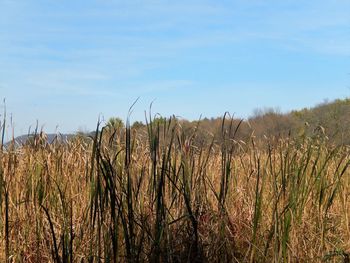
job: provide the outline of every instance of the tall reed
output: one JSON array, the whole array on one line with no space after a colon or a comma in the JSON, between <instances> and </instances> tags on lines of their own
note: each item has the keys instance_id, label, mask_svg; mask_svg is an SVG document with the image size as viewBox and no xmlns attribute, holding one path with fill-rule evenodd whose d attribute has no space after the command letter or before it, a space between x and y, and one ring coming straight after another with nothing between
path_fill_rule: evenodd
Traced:
<instances>
[{"instance_id":1,"label":"tall reed","mask_svg":"<svg viewBox=\"0 0 350 263\"><path fill-rule=\"evenodd\" d=\"M223 117L220 136L206 142L200 141L201 122L191 129L185 129L181 121L174 117L166 119L150 113L146 120L146 129L134 129L127 118L125 127L104 126L99 122L94 133L90 137L78 136L68 141L57 139L49 144L44 133L36 131L32 139L22 145L6 144L0 151L0 243L0 260L6 262L197 262L349 262L350 212L349 146L332 146L322 133L316 133L310 137L295 138L289 137L258 140L252 135L248 141L238 141L237 136L241 122L235 120L226 113ZM5 122L1 121L2 139Z\"/></svg>"}]
</instances>

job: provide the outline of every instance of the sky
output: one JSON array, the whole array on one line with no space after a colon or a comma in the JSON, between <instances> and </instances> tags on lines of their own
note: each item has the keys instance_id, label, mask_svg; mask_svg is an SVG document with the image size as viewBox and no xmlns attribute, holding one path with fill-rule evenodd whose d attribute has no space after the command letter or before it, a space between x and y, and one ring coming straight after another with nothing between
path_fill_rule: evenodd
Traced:
<instances>
[{"instance_id":1,"label":"sky","mask_svg":"<svg viewBox=\"0 0 350 263\"><path fill-rule=\"evenodd\" d=\"M344 0L263 0L218 0L214 1L198 0L155 1L79 0L0 0L0 100L6 99L7 114L12 117L15 134L23 134L38 121L46 132L70 133L79 130L93 130L99 118L106 119L115 116L126 119L129 108L138 97L130 121L143 120L152 102L152 112L167 116L174 115L191 120L206 117L222 116L226 110L238 117L246 118L257 108L275 107L283 112L313 106L326 100L348 97L350 93L350 0ZM2 111L5 103L1 103Z\"/></svg>"}]
</instances>

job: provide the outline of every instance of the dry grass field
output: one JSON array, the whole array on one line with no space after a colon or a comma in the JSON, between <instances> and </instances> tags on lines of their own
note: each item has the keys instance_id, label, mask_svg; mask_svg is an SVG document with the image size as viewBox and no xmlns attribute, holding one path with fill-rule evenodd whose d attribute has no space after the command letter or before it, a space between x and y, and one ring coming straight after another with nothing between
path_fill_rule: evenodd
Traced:
<instances>
[{"instance_id":1,"label":"dry grass field","mask_svg":"<svg viewBox=\"0 0 350 263\"><path fill-rule=\"evenodd\" d=\"M42 132L22 146L10 145L0 151L0 262L278 262L350 262L350 148L343 146L331 146L321 132L298 138L271 138L257 141L252 137L246 142L235 140L235 133L239 128L226 118L222 125L221 136L203 144L195 143L197 130L184 131L179 123L170 119L163 123L148 122L147 129L139 131L131 129L127 122L126 128L98 127L95 135L89 138L79 136L67 142L56 141L50 144L45 140L45 136Z\"/></svg>"}]
</instances>

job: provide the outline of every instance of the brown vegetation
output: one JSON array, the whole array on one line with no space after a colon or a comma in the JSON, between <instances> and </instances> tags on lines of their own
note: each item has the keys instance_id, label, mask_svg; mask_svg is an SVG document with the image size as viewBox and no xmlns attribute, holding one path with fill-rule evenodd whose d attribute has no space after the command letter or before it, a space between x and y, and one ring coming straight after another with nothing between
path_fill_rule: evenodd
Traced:
<instances>
[{"instance_id":1,"label":"brown vegetation","mask_svg":"<svg viewBox=\"0 0 350 263\"><path fill-rule=\"evenodd\" d=\"M42 132L20 147L10 146L0 151L0 262L210 262L349 262L350 242L350 179L348 167L350 163L350 147L330 142L322 128L294 136L282 125L293 121L291 116L309 116L309 111L287 115L269 114L257 116L248 123L231 119L226 116L215 124L221 128L213 130L213 120L204 120L195 126L176 119L166 119L148 120L147 124L131 128L127 122L126 127L115 121L96 131L91 139L80 135L66 143L55 142L49 145ZM256 134L247 132L252 126L261 123L270 127L280 135L261 136L262 131L256 130Z\"/></svg>"}]
</instances>

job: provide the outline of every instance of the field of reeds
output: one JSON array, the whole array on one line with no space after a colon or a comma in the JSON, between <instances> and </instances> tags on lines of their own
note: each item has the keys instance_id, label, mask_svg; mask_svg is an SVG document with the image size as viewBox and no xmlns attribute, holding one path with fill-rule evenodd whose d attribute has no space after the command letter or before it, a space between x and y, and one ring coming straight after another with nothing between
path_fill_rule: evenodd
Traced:
<instances>
[{"instance_id":1,"label":"field of reeds","mask_svg":"<svg viewBox=\"0 0 350 263\"><path fill-rule=\"evenodd\" d=\"M46 141L44 133L37 133L26 143L20 146L10 143L0 151L0 262L224 262L350 262L350 149L346 146L332 146L320 131L311 136L272 138L257 141L253 136L247 141L237 141L235 136L240 125L224 115L220 137L208 142L199 142L196 138L200 125L192 130L184 130L176 119L168 119L164 122L154 122L149 118L145 130L132 130L128 122L123 129L99 125L92 137L79 136L64 143L58 139L50 144Z\"/></svg>"}]
</instances>

